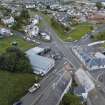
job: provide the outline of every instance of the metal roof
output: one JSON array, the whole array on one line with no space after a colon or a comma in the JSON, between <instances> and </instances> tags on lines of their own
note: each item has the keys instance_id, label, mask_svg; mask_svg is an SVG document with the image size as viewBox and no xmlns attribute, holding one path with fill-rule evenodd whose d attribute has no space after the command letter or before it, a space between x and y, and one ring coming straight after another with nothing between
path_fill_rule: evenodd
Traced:
<instances>
[{"instance_id":1,"label":"metal roof","mask_svg":"<svg viewBox=\"0 0 105 105\"><path fill-rule=\"evenodd\" d=\"M46 74L54 65L55 61L52 59L41 56L37 55L33 52L33 49L31 53L31 51L27 52L26 53L29 58L34 70L33 72L37 71L37 72Z\"/></svg>"},{"instance_id":2,"label":"metal roof","mask_svg":"<svg viewBox=\"0 0 105 105\"><path fill-rule=\"evenodd\" d=\"M44 48L39 47L36 47L32 48L25 52L28 54L32 54L33 52L33 54L37 54L44 51Z\"/></svg>"}]
</instances>

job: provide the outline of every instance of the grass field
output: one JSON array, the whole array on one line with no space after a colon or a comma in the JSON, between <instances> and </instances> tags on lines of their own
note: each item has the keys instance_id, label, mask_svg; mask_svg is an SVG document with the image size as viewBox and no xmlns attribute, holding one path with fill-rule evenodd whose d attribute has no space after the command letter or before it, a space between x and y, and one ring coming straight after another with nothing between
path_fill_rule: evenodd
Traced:
<instances>
[{"instance_id":1,"label":"grass field","mask_svg":"<svg viewBox=\"0 0 105 105\"><path fill-rule=\"evenodd\" d=\"M88 32L90 32L92 29L92 25L88 23L84 23L80 24L74 27L76 28L67 36L69 36L74 40L78 40Z\"/></svg>"},{"instance_id":2,"label":"grass field","mask_svg":"<svg viewBox=\"0 0 105 105\"><path fill-rule=\"evenodd\" d=\"M17 74L19 73L15 74L13 72L13 74L8 72L0 71L0 105L12 105L14 101L15 102L16 101L24 95L25 95L25 94L30 86L34 84L33 83L35 82L35 75L29 74Z\"/></svg>"},{"instance_id":3,"label":"grass field","mask_svg":"<svg viewBox=\"0 0 105 105\"><path fill-rule=\"evenodd\" d=\"M86 33L91 31L92 29L92 25L88 23L82 23L75 26L74 25L74 30L73 31L69 33L65 33L64 30L64 29L60 24L56 23L54 24L56 25L52 25L52 24L50 16L46 15L43 15L45 19L49 24L51 26L53 27L52 28L56 31L60 38L64 41L70 41L82 39L80 38L86 34Z\"/></svg>"},{"instance_id":4,"label":"grass field","mask_svg":"<svg viewBox=\"0 0 105 105\"><path fill-rule=\"evenodd\" d=\"M22 97L25 93L28 88L35 82L35 78L36 76L32 74L22 74L24 73L20 74L22 73L18 74L20 73L14 74L16 73L11 73L3 71L0 70L0 105L12 105L14 101L15 101ZM15 41L18 43L19 48L20 48L24 51L29 49L30 48L36 46L34 45L33 44L26 41L19 36L14 35L14 36L6 38L0 39L0 53L6 52L4 51L9 47L10 47L12 42Z\"/></svg>"},{"instance_id":5,"label":"grass field","mask_svg":"<svg viewBox=\"0 0 105 105\"><path fill-rule=\"evenodd\" d=\"M62 28L59 24L57 25L56 23L56 26L52 26L59 36L63 41L67 41L80 40L82 36L84 36L86 33L91 31L92 29L92 25L87 23L81 23L83 24L79 24L74 27L74 30L70 31L72 32L66 33L65 34L63 27Z\"/></svg>"},{"instance_id":6,"label":"grass field","mask_svg":"<svg viewBox=\"0 0 105 105\"><path fill-rule=\"evenodd\" d=\"M6 52L4 51L9 47L10 47L12 42L15 41L17 42L19 47L24 51L30 48L35 46L35 45L26 41L22 38L19 36L14 35L14 36L6 38L0 39L0 53Z\"/></svg>"}]
</instances>

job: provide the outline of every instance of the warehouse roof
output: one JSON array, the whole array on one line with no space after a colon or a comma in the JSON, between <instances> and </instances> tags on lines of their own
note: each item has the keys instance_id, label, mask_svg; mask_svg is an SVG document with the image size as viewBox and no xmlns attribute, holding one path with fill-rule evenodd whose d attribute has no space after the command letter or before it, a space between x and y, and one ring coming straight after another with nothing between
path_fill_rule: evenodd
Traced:
<instances>
[{"instance_id":1,"label":"warehouse roof","mask_svg":"<svg viewBox=\"0 0 105 105\"><path fill-rule=\"evenodd\" d=\"M38 55L34 53L34 49L27 51L26 53L29 58L34 71L32 72L39 74L44 73L42 74L46 74L53 66L55 62L53 59L48 58Z\"/></svg>"},{"instance_id":2,"label":"warehouse roof","mask_svg":"<svg viewBox=\"0 0 105 105\"><path fill-rule=\"evenodd\" d=\"M33 54L31 53L36 54L37 54L44 51L44 48L37 47L33 47L35 48L32 48L25 52L29 54L29 53Z\"/></svg>"}]
</instances>

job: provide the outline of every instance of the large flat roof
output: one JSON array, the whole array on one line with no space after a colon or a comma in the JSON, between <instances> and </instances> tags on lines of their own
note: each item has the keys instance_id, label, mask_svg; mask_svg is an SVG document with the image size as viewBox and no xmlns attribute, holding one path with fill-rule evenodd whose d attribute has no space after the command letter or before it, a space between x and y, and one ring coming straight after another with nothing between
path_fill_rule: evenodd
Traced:
<instances>
[{"instance_id":1,"label":"large flat roof","mask_svg":"<svg viewBox=\"0 0 105 105\"><path fill-rule=\"evenodd\" d=\"M33 49L31 49L25 53L27 54L27 55L30 60L31 64L33 67L34 71L36 71L40 73L44 72L43 73L45 74L51 69L55 62L54 60L49 58L38 55L36 53L35 54Z\"/></svg>"},{"instance_id":2,"label":"large flat roof","mask_svg":"<svg viewBox=\"0 0 105 105\"><path fill-rule=\"evenodd\" d=\"M29 54L29 53L33 54L31 53L36 54L37 54L45 50L44 49L44 48L39 47L36 47L32 48L25 52Z\"/></svg>"}]
</instances>

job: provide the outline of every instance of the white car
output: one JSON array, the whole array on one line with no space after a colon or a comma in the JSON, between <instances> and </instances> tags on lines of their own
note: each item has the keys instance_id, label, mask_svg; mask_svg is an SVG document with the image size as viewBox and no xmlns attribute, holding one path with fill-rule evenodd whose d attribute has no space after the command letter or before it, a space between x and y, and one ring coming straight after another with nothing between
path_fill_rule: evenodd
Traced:
<instances>
[{"instance_id":1,"label":"white car","mask_svg":"<svg viewBox=\"0 0 105 105\"><path fill-rule=\"evenodd\" d=\"M51 36L46 33L41 33L43 39L50 41L51 40Z\"/></svg>"},{"instance_id":2,"label":"white car","mask_svg":"<svg viewBox=\"0 0 105 105\"><path fill-rule=\"evenodd\" d=\"M40 89L40 84L38 83L34 83L34 85L27 90L31 93L35 92L39 87Z\"/></svg>"}]
</instances>

